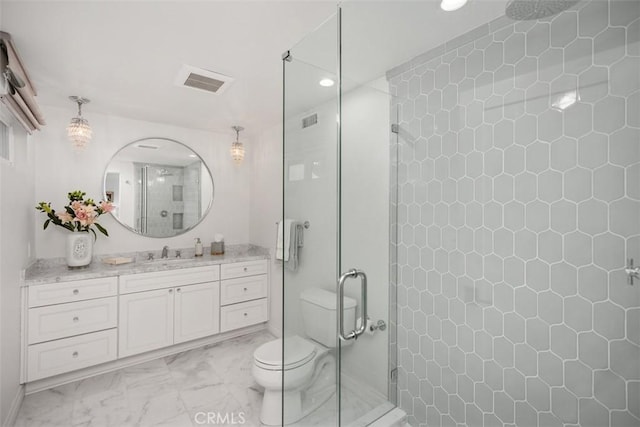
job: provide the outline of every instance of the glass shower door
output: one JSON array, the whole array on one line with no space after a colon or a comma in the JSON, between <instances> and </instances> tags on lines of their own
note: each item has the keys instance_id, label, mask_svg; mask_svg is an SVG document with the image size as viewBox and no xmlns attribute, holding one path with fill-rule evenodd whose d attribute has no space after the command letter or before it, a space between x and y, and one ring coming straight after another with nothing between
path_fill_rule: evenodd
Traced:
<instances>
[{"instance_id":1,"label":"glass shower door","mask_svg":"<svg viewBox=\"0 0 640 427\"><path fill-rule=\"evenodd\" d=\"M344 325L344 332L364 330L357 339L341 340L339 351L339 397L340 425L368 425L395 407L391 399L394 383L390 380L394 367L389 362L395 360L395 347L390 346L395 307L390 307L391 288L391 249L390 245L391 203L391 175L396 136L391 130L390 121L391 98L383 71L364 67L372 56L378 53L367 44L366 30L362 25L368 23L367 5L359 2L343 2L339 8L340 42L339 70L340 74L339 184L339 204L340 272L344 274L354 269L366 275L366 293L362 276L347 278L343 286L345 295L357 301L357 325Z\"/></svg>"},{"instance_id":2,"label":"glass shower door","mask_svg":"<svg viewBox=\"0 0 640 427\"><path fill-rule=\"evenodd\" d=\"M389 220L390 145L389 108L391 101L382 76L364 81L339 74L340 8L338 13L284 55L284 163L284 218L303 224L308 220L309 228L303 230L303 238L299 243L297 268L285 261L283 269L283 337L283 423L303 426L368 424L395 406L389 402L390 348L389 279L390 275ZM308 385L295 384L296 372L287 368L300 350L298 336L318 347L316 365ZM330 338L323 340L310 331L309 293L324 290L325 302L320 303L331 315L320 320ZM344 299L340 301L339 277L353 268L363 272L357 277L347 274L342 278ZM362 331L356 339L351 333L355 330ZM368 287L364 293L364 274Z\"/></svg>"},{"instance_id":3,"label":"glass shower door","mask_svg":"<svg viewBox=\"0 0 640 427\"><path fill-rule=\"evenodd\" d=\"M283 217L299 224L308 223L308 228L301 227L302 237L293 245L297 246L297 264L290 258L282 263L283 305L282 425L315 426L337 425L336 368L338 363L335 306L336 279L339 274L338 264L337 165L337 123L338 106L336 66L337 50L337 18L334 16L283 55L283 100L284 104L283 137ZM322 295L324 291L325 300L334 305L330 318L309 318L310 311L303 300L309 293ZM303 361L306 354L305 343L315 347L315 355L306 365ZM298 373L305 367L291 368L298 363L309 367L301 378ZM320 331L325 339L317 335Z\"/></svg>"}]
</instances>

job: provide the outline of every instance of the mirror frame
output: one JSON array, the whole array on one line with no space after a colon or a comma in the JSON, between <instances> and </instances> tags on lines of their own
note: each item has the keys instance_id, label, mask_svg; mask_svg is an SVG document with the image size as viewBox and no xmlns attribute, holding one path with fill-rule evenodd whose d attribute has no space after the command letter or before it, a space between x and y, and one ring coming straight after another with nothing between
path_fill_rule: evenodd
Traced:
<instances>
[{"instance_id":1,"label":"mirror frame","mask_svg":"<svg viewBox=\"0 0 640 427\"><path fill-rule=\"evenodd\" d=\"M106 182L109 166L116 156L124 149L134 144L150 140L163 140L172 142L180 145L191 151L201 161L202 165L208 173L211 180L211 185L212 189L209 204L199 220L191 226L182 230L181 232L171 236L149 236L137 231L137 230L121 221L116 215L110 214L116 221L120 225L139 236L158 239L163 239L176 237L184 234L196 227L207 217L211 210L215 196L215 182L211 170L203 159L194 149L179 141L170 138L162 137L146 137L132 141L121 147L112 155L104 170L102 181L102 196L104 200L107 200L106 188Z\"/></svg>"}]
</instances>

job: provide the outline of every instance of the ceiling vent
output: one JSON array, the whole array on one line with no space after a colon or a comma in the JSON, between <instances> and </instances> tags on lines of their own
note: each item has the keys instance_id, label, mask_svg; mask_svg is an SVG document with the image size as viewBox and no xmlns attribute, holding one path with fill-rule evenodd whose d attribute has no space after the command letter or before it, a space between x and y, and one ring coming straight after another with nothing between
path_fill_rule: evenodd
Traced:
<instances>
[{"instance_id":1,"label":"ceiling vent","mask_svg":"<svg viewBox=\"0 0 640 427\"><path fill-rule=\"evenodd\" d=\"M182 86L217 94L222 94L234 80L233 78L228 76L203 69L187 65L183 65L176 78L175 83L178 86Z\"/></svg>"},{"instance_id":2,"label":"ceiling vent","mask_svg":"<svg viewBox=\"0 0 640 427\"><path fill-rule=\"evenodd\" d=\"M318 120L317 113L315 113L311 115L302 119L302 127L303 129L314 125L317 124Z\"/></svg>"}]
</instances>

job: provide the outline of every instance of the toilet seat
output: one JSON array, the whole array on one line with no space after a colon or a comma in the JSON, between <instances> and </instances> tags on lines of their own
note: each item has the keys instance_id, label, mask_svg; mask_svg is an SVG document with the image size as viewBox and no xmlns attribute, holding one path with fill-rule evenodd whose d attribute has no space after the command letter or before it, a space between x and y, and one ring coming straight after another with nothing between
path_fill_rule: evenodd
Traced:
<instances>
[{"instance_id":1,"label":"toilet seat","mask_svg":"<svg viewBox=\"0 0 640 427\"><path fill-rule=\"evenodd\" d=\"M297 336L286 338L286 348L284 358L282 356L282 339L277 339L261 345L254 353L254 363L259 367L266 370L285 371L297 368L306 364L316 356L316 346L307 340Z\"/></svg>"}]
</instances>

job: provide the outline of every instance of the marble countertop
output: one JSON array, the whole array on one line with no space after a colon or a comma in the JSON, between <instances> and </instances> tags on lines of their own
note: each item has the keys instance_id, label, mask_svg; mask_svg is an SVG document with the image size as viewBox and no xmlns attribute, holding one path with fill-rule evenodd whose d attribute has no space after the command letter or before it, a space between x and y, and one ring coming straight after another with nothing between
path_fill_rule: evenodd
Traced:
<instances>
[{"instance_id":1,"label":"marble countertop","mask_svg":"<svg viewBox=\"0 0 640 427\"><path fill-rule=\"evenodd\" d=\"M225 249L225 255L209 255L209 247L204 247L204 257L195 257L193 248L182 250L182 259L170 258L162 260L158 251L135 252L129 253L107 254L95 256L89 266L77 269L72 269L67 266L64 258L44 259L39 259L26 270L25 279L21 285L26 286L48 283L61 282L113 276L205 266L236 262L257 260L270 258L269 249L252 245L228 245ZM102 260L111 257L125 257L135 259L131 263L115 265L106 264ZM154 252L155 261L146 260L149 252ZM175 251L171 249L170 256L174 255Z\"/></svg>"}]
</instances>

